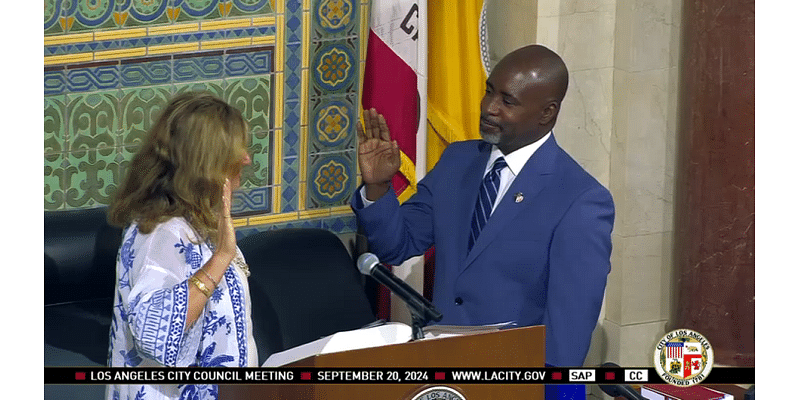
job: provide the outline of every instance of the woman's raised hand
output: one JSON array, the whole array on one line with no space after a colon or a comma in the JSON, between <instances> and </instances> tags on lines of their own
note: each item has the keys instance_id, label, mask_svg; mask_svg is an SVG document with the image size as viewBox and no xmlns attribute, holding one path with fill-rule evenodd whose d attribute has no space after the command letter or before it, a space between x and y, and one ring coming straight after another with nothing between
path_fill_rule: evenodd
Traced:
<instances>
[{"instance_id":1,"label":"woman's raised hand","mask_svg":"<svg viewBox=\"0 0 800 400\"><path fill-rule=\"evenodd\" d=\"M227 178L223 187L221 210L219 218L215 254L225 258L229 264L237 255L236 246L236 238L231 215L231 207L232 191L230 179Z\"/></svg>"}]
</instances>

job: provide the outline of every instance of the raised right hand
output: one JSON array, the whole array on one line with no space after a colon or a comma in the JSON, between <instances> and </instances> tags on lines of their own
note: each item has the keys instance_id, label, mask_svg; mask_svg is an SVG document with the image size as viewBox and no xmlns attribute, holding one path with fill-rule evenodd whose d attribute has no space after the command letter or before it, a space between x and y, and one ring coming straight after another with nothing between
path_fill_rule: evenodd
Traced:
<instances>
[{"instance_id":1,"label":"raised right hand","mask_svg":"<svg viewBox=\"0 0 800 400\"><path fill-rule=\"evenodd\" d=\"M388 185L391 179L398 171L400 167L400 156L397 142L391 140L389 130L384 117L373 108L363 112L364 126L359 122L357 126L359 141L358 160L364 185Z\"/></svg>"}]
</instances>

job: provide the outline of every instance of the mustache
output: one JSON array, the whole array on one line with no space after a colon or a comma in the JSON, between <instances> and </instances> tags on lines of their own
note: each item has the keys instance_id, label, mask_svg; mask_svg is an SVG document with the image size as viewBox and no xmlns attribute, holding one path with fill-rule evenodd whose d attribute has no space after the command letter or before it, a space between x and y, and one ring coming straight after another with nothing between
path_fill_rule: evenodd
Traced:
<instances>
[{"instance_id":1,"label":"mustache","mask_svg":"<svg viewBox=\"0 0 800 400\"><path fill-rule=\"evenodd\" d=\"M500 125L497 123L487 118L488 117L481 116L480 118L480 122L484 123L484 124L492 126L498 128L500 128Z\"/></svg>"}]
</instances>

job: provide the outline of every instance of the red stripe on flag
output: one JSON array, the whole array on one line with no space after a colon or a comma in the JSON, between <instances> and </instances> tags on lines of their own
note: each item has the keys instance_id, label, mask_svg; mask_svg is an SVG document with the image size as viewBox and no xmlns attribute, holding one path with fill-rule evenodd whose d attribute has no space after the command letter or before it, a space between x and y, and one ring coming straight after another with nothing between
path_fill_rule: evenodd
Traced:
<instances>
[{"instance_id":1,"label":"red stripe on flag","mask_svg":"<svg viewBox=\"0 0 800 400\"><path fill-rule=\"evenodd\" d=\"M371 30L369 34L364 76L364 84L362 96L362 108L367 109L374 108L385 117L393 140L397 141L399 148L416 164L416 135L419 122L419 97L417 87L417 76L412 67L407 64L384 42ZM396 194L402 193L408 185L408 180L398 173L392 181Z\"/></svg>"}]
</instances>

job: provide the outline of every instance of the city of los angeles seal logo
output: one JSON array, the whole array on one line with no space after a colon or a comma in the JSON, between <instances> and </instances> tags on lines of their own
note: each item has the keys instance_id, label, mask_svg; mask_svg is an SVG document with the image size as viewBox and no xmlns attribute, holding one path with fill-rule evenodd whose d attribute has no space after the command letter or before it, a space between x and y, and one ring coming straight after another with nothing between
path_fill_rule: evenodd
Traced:
<instances>
[{"instance_id":1,"label":"city of los angeles seal logo","mask_svg":"<svg viewBox=\"0 0 800 400\"><path fill-rule=\"evenodd\" d=\"M466 400L466 398L459 392L452 388L444 386L436 386L430 387L424 389L415 395L411 400Z\"/></svg>"},{"instance_id":2,"label":"city of los angeles seal logo","mask_svg":"<svg viewBox=\"0 0 800 400\"><path fill-rule=\"evenodd\" d=\"M665 382L677 386L691 386L702 382L711 371L714 361L713 349L707 339L699 333L688 329L678 329L668 333L657 343L654 354L654 366L659 375Z\"/></svg>"}]
</instances>

